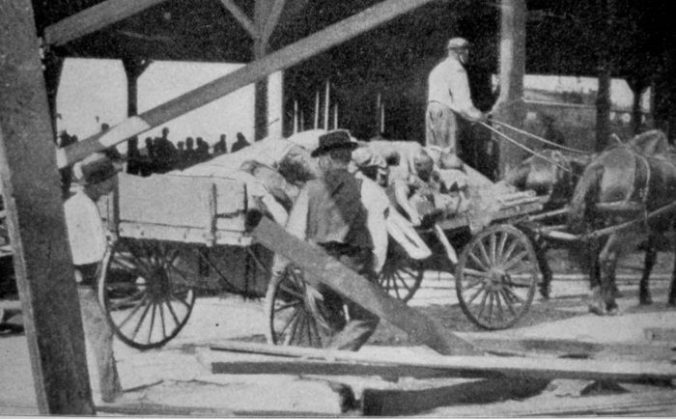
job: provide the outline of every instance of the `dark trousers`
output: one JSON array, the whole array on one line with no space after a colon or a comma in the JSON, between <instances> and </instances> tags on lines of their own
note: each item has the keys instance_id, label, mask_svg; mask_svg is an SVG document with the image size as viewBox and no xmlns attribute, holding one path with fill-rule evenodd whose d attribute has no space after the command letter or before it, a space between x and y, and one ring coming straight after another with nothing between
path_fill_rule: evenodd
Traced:
<instances>
[{"instance_id":1,"label":"dark trousers","mask_svg":"<svg viewBox=\"0 0 676 419\"><path fill-rule=\"evenodd\" d=\"M122 391L113 351L113 341L114 333L97 298L96 285L98 263L74 266L82 274L82 281L78 286L79 301L86 343L88 348L87 355L91 378L92 376L92 364L95 364L98 378L98 388L103 402L112 402Z\"/></svg>"},{"instance_id":2,"label":"dark trousers","mask_svg":"<svg viewBox=\"0 0 676 419\"><path fill-rule=\"evenodd\" d=\"M320 291L324 299L322 303L322 312L333 334L326 347L334 349L356 351L367 342L370 336L374 333L379 322L379 317L371 313L360 306L348 300L344 300L341 296L324 286ZM321 245L326 252L346 266L372 282L376 279L372 269L372 254L370 249L359 248L337 243L330 243ZM346 321L342 306L347 305L347 313L350 319Z\"/></svg>"}]
</instances>

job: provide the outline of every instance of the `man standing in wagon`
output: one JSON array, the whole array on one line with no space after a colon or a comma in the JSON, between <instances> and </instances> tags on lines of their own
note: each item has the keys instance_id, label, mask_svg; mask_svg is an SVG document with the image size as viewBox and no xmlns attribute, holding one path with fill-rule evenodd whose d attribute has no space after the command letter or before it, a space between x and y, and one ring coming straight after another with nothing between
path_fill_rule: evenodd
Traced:
<instances>
[{"instance_id":1,"label":"man standing in wagon","mask_svg":"<svg viewBox=\"0 0 676 419\"><path fill-rule=\"evenodd\" d=\"M428 77L428 98L426 114L426 146L437 146L450 152L457 162L458 142L463 121L458 119L465 119L471 122L478 122L486 120L486 115L476 108L472 101L467 74L464 66L469 56L469 42L463 38L457 37L449 40L447 46L448 56L433 68Z\"/></svg>"}]
</instances>

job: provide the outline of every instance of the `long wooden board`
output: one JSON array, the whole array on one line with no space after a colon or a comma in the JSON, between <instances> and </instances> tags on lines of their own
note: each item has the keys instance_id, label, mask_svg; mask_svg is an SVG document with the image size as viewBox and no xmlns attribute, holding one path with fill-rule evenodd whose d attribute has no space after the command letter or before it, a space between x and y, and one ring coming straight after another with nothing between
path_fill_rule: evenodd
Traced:
<instances>
[{"instance_id":1,"label":"long wooden board","mask_svg":"<svg viewBox=\"0 0 676 419\"><path fill-rule=\"evenodd\" d=\"M385 359L379 357L341 351L330 351L308 348L278 347L271 345L233 341L212 346L212 349L227 351L256 353L289 357L294 357L300 363L311 360L315 372L324 367L329 375L332 362L369 365L373 367L379 366L383 372L389 366L391 374L396 376L396 370L402 367L402 371L420 371L422 367L432 371L445 371L444 377L525 377L548 379L614 380L618 381L665 380L676 379L676 366L660 362L641 362L559 359L549 359L545 362L540 358L484 356L445 356L433 354L423 354L403 360ZM218 367L222 372L227 364L223 363ZM325 363L317 363L318 359Z\"/></svg>"},{"instance_id":2,"label":"long wooden board","mask_svg":"<svg viewBox=\"0 0 676 419\"><path fill-rule=\"evenodd\" d=\"M389 295L379 286L367 280L329 256L320 248L309 244L289 234L280 226L266 217L262 217L251 233L254 240L274 252L284 256L306 272L305 278L310 282L319 282L359 305L363 308L405 331L414 338L440 353L447 354L476 354L480 353L471 344L445 329L437 322Z\"/></svg>"}]
</instances>

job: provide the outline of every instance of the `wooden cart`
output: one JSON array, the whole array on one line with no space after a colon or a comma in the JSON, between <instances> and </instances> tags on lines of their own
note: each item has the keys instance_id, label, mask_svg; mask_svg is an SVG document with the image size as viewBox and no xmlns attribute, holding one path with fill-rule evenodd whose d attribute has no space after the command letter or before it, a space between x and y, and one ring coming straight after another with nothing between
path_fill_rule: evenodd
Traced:
<instances>
[{"instance_id":1,"label":"wooden cart","mask_svg":"<svg viewBox=\"0 0 676 419\"><path fill-rule=\"evenodd\" d=\"M391 244L386 264L379 278L381 284L393 296L404 301L410 300L419 288L424 277L440 272L453 273L457 298L462 309L471 321L483 328L490 329L504 329L512 326L528 311L538 284L551 280L542 276L551 276L546 260L529 229L520 229L520 223L526 216L542 210L542 199L531 193L515 193L501 197L499 209L487 215L489 220L482 220L484 227L476 228L471 214L464 214L438 222L437 226L417 229L419 233L433 250L431 256L421 260L412 258L395 241ZM455 249L461 249L459 256L455 254Z\"/></svg>"},{"instance_id":2,"label":"wooden cart","mask_svg":"<svg viewBox=\"0 0 676 419\"><path fill-rule=\"evenodd\" d=\"M116 335L128 345L141 349L147 349L162 346L178 334L190 318L198 292L224 291L247 295L260 295L265 293L252 288L248 274L251 269L250 263L264 265L245 229L245 216L248 209L246 184L238 180L212 177L191 177L171 175L152 176L145 178L120 174L118 191L100 201L99 207L111 233L111 244L104 260L99 283L99 297Z\"/></svg>"}]
</instances>

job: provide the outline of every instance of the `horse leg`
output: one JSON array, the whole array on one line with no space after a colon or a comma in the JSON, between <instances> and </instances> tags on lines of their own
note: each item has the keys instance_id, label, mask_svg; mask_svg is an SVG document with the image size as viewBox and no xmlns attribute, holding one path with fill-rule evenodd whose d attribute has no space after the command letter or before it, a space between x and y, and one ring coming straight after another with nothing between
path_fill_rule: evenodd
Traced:
<instances>
[{"instance_id":1,"label":"horse leg","mask_svg":"<svg viewBox=\"0 0 676 419\"><path fill-rule=\"evenodd\" d=\"M640 281L639 292L639 301L640 305L649 305L653 303L651 296L649 285L649 279L657 257L657 251L652 238L649 238L647 245L648 247L645 252L644 267L642 277Z\"/></svg>"},{"instance_id":2,"label":"horse leg","mask_svg":"<svg viewBox=\"0 0 676 419\"><path fill-rule=\"evenodd\" d=\"M676 306L676 237L673 238L672 244L672 248L674 251L674 268L672 272L672 280L671 280L669 296L668 300L668 304L672 306Z\"/></svg>"},{"instance_id":3,"label":"horse leg","mask_svg":"<svg viewBox=\"0 0 676 419\"><path fill-rule=\"evenodd\" d=\"M598 314L613 314L617 309L617 304L615 298L615 271L619 254L619 245L617 235L613 234L608 240L600 254L598 260L600 271L600 284L593 292L593 300L589 310Z\"/></svg>"}]
</instances>

